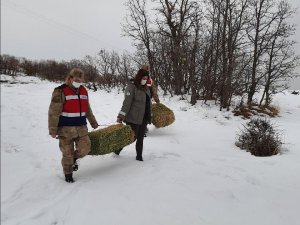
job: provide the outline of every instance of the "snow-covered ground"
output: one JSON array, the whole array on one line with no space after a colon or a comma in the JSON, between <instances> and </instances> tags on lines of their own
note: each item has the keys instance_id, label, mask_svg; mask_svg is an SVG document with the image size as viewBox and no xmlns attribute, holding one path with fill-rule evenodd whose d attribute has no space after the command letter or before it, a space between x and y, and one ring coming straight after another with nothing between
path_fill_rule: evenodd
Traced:
<instances>
[{"instance_id":1,"label":"snow-covered ground","mask_svg":"<svg viewBox=\"0 0 300 225\"><path fill-rule=\"evenodd\" d=\"M150 125L150 132L144 143L144 162L135 161L135 144L126 147L118 157L111 154L103 156L87 156L81 160L79 170L74 174L75 184L65 183L60 162L61 158L57 140L50 138L47 128L47 115L52 91L58 84L42 81L36 78L20 76L16 78L17 83L1 83L1 224L8 225L173 225L298 225L300 220L299 212L300 198L300 95L293 95L288 92L275 95L274 101L280 108L280 117L271 120L283 131L284 145L282 154L270 157L254 157L249 153L238 149L234 144L236 135L245 121L227 112L219 112L217 107L200 104L191 107L187 102L177 98L161 97L162 102L174 111L177 121L169 127L157 129ZM123 94L116 91L109 93L102 91L93 92L89 93L92 108L99 124L114 124L123 100ZM1 80L11 80L11 77L1 75Z\"/></svg>"}]
</instances>

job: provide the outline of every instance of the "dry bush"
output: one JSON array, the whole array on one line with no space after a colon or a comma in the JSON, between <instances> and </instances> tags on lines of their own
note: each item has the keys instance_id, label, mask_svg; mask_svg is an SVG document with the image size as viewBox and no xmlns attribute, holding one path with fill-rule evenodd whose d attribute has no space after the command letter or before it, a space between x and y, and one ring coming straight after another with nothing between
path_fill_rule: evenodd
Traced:
<instances>
[{"instance_id":1,"label":"dry bush","mask_svg":"<svg viewBox=\"0 0 300 225\"><path fill-rule=\"evenodd\" d=\"M236 144L239 148L244 149L248 151L252 154L256 156L269 156L278 154L280 151L280 147L282 143L281 140L281 136L279 132L274 127L268 119L256 118L250 120L245 126L244 124L244 128L238 135Z\"/></svg>"},{"instance_id":2,"label":"dry bush","mask_svg":"<svg viewBox=\"0 0 300 225\"><path fill-rule=\"evenodd\" d=\"M279 112L279 108L278 107L269 105L270 106L263 105L259 106L258 104L252 104L246 106L244 105L237 107L233 110L234 115L236 116L240 116L245 119L248 119L252 117L253 116L258 116L256 115L263 116L267 115L271 117L275 117L278 116Z\"/></svg>"}]
</instances>

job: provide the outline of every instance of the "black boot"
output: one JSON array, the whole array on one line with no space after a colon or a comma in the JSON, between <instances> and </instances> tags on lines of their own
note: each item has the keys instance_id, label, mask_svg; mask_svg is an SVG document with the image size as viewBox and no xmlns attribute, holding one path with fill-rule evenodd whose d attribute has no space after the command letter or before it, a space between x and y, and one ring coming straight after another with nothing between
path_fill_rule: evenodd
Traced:
<instances>
[{"instance_id":1,"label":"black boot","mask_svg":"<svg viewBox=\"0 0 300 225\"><path fill-rule=\"evenodd\" d=\"M143 160L142 156L136 156L136 160L140 161L144 161Z\"/></svg>"},{"instance_id":2,"label":"black boot","mask_svg":"<svg viewBox=\"0 0 300 225\"><path fill-rule=\"evenodd\" d=\"M73 176L72 178L72 173L70 174L65 174L65 181L69 183L73 183L74 181Z\"/></svg>"},{"instance_id":3,"label":"black boot","mask_svg":"<svg viewBox=\"0 0 300 225\"><path fill-rule=\"evenodd\" d=\"M77 171L79 167L77 161L76 163L77 158L74 158L74 164L72 166L73 171Z\"/></svg>"}]
</instances>

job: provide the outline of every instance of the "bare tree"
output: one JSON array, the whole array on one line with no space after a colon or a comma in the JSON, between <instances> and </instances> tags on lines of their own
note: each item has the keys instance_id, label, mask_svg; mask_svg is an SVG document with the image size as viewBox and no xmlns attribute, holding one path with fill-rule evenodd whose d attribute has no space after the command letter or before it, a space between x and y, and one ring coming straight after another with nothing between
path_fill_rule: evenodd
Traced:
<instances>
[{"instance_id":1,"label":"bare tree","mask_svg":"<svg viewBox=\"0 0 300 225\"><path fill-rule=\"evenodd\" d=\"M231 103L232 96L237 82L242 75L239 71L239 63L241 63L243 58L242 49L245 49L245 45L244 40L247 21L247 12L248 0L237 1L233 0L228 0L224 1L218 0L209 0L211 8L209 12L209 18L211 26L210 31L210 39L207 49L206 49L208 57L208 65L204 74L205 84L205 95L209 94L212 98L213 92L217 91L216 95L220 100L220 110L226 107L228 111ZM207 84L209 83L213 84L209 87Z\"/></svg>"},{"instance_id":2,"label":"bare tree","mask_svg":"<svg viewBox=\"0 0 300 225\"><path fill-rule=\"evenodd\" d=\"M123 25L123 30L125 35L131 37L135 41L136 47L145 49L147 60L150 66L150 71L151 75L155 78L156 76L154 62L154 54L152 48L152 40L153 32L151 28L151 22L150 18L148 14L146 0L128 0L126 4L129 13L127 17L126 16L126 21Z\"/></svg>"},{"instance_id":3,"label":"bare tree","mask_svg":"<svg viewBox=\"0 0 300 225\"><path fill-rule=\"evenodd\" d=\"M292 40L290 38L293 34L295 30L295 25L289 25L287 21L295 12L291 7L286 1L282 1L278 3L278 9L276 12L273 28L270 32L270 47L268 47L266 52L265 71L264 91L261 99L260 104L261 105L265 97L265 105L268 106L271 101L271 93L275 93L280 87L284 87L286 81L294 75L293 72L296 67L299 66L299 56L295 56L292 46L296 43Z\"/></svg>"},{"instance_id":4,"label":"bare tree","mask_svg":"<svg viewBox=\"0 0 300 225\"><path fill-rule=\"evenodd\" d=\"M189 36L192 29L194 23L194 19L198 19L197 14L200 14L199 9L197 1L185 0L175 1L163 0L159 0L160 6L157 10L162 17L162 20L156 19L161 34L170 40L170 57L172 62L172 66L174 89L174 93L178 95L178 94L182 94L185 92L184 87L185 80L184 78L187 72L183 70L186 58L186 55L184 49L184 43Z\"/></svg>"},{"instance_id":5,"label":"bare tree","mask_svg":"<svg viewBox=\"0 0 300 225\"><path fill-rule=\"evenodd\" d=\"M130 78L134 76L135 69L135 65L133 60L129 53L124 52L120 57L119 64L117 68L118 70L118 78L119 84L120 84L122 89L124 89L128 82Z\"/></svg>"},{"instance_id":6,"label":"bare tree","mask_svg":"<svg viewBox=\"0 0 300 225\"><path fill-rule=\"evenodd\" d=\"M268 34L271 27L276 18L274 14L272 9L275 3L275 0L250 0L250 7L253 12L254 17L250 20L248 30L248 37L251 44L252 52L252 64L251 81L250 86L248 92L248 101L247 99L248 104L251 104L255 93L257 90L258 85L260 81L263 77L263 73L261 70L262 62L261 58L265 52L270 43L270 39Z\"/></svg>"}]
</instances>

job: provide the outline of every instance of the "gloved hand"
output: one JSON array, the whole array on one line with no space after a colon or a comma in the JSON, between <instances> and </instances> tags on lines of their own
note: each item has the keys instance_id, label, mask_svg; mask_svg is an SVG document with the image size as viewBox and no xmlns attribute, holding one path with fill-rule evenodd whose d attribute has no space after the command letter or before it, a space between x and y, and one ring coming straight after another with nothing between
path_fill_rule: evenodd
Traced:
<instances>
[{"instance_id":1,"label":"gloved hand","mask_svg":"<svg viewBox=\"0 0 300 225\"><path fill-rule=\"evenodd\" d=\"M93 124L91 125L93 129L99 128L97 127L99 126L98 123Z\"/></svg>"},{"instance_id":2,"label":"gloved hand","mask_svg":"<svg viewBox=\"0 0 300 225\"><path fill-rule=\"evenodd\" d=\"M117 123L122 123L123 121L123 119L122 118L118 116L117 119Z\"/></svg>"},{"instance_id":3,"label":"gloved hand","mask_svg":"<svg viewBox=\"0 0 300 225\"><path fill-rule=\"evenodd\" d=\"M52 138L57 138L57 135L55 134L50 134Z\"/></svg>"}]
</instances>

